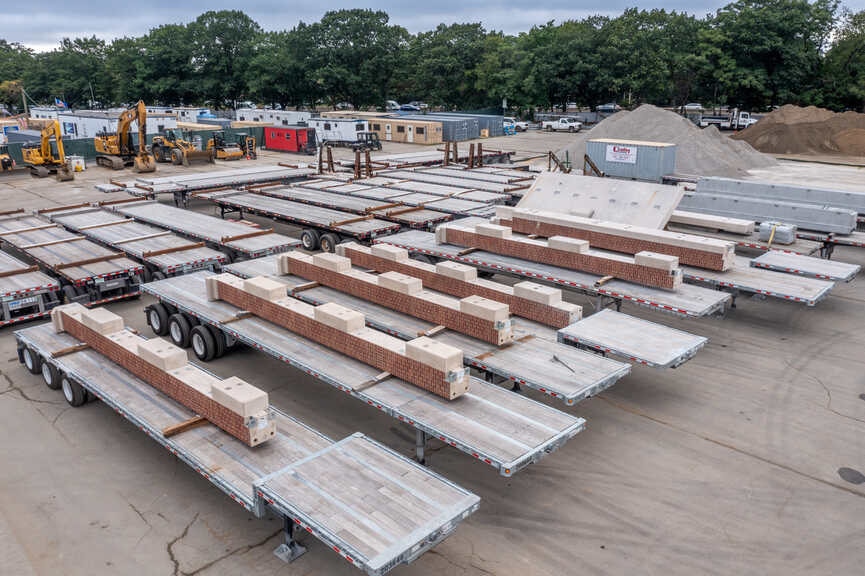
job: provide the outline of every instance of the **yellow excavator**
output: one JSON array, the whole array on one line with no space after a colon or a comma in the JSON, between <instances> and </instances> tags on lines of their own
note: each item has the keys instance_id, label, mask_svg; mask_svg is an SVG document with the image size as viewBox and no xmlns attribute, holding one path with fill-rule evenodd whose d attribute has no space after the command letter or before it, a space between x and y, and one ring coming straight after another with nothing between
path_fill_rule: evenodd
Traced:
<instances>
[{"instance_id":1,"label":"yellow excavator","mask_svg":"<svg viewBox=\"0 0 865 576\"><path fill-rule=\"evenodd\" d=\"M10 154L9 155L8 144L0 144L0 173L5 172L11 172L15 167L15 163Z\"/></svg>"},{"instance_id":2,"label":"yellow excavator","mask_svg":"<svg viewBox=\"0 0 865 576\"><path fill-rule=\"evenodd\" d=\"M147 111L143 101L139 101L136 106L124 111L118 118L117 133L100 133L94 138L94 143L97 154L96 160L98 165L116 170L120 170L131 164L135 172L152 172L156 170L156 164L152 155L147 152L146 141ZM131 131L131 124L137 121L138 125L138 143L137 147L133 145Z\"/></svg>"},{"instance_id":3,"label":"yellow excavator","mask_svg":"<svg viewBox=\"0 0 865 576\"><path fill-rule=\"evenodd\" d=\"M157 162L171 162L176 165L188 166L193 161L200 161L214 163L216 155L215 151L211 149L201 150L197 149L191 141L184 137L181 131L169 129L164 131L161 135L155 136L152 142L151 151Z\"/></svg>"},{"instance_id":4,"label":"yellow excavator","mask_svg":"<svg viewBox=\"0 0 865 576\"><path fill-rule=\"evenodd\" d=\"M31 175L42 179L53 173L59 181L69 181L74 179L74 175L66 161L59 122L53 119L41 131L39 146L29 146L22 148L22 155L24 162L30 165ZM50 145L53 137L55 146Z\"/></svg>"}]
</instances>

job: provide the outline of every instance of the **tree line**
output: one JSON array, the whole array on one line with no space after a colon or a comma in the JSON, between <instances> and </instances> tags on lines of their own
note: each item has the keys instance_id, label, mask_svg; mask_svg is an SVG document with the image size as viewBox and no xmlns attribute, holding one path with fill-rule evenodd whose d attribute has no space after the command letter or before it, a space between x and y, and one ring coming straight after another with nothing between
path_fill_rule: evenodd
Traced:
<instances>
[{"instance_id":1,"label":"tree line","mask_svg":"<svg viewBox=\"0 0 865 576\"><path fill-rule=\"evenodd\" d=\"M64 38L56 49L38 53L18 43L0 39L0 101L12 111L20 109L22 87L34 102L52 103L57 96L73 107L124 105L142 99L149 104L231 107L240 100L293 108L347 102L357 108L382 107L388 98L402 102L417 100L450 109L475 109L500 105L504 99L517 112L566 106L569 102L591 107L612 101L631 106L644 102L676 107L691 102L763 110L786 103L860 110L865 106L865 12L853 13L831 0L739 0L703 17L673 11L628 9L616 17L597 16L544 24L515 35L486 30L480 23L440 25L433 30L412 34L391 22L386 12L361 9L329 11L316 23L300 23L290 30L267 31L242 11L209 11L187 24L164 24L139 37L123 37L107 42L96 37Z\"/></svg>"}]
</instances>

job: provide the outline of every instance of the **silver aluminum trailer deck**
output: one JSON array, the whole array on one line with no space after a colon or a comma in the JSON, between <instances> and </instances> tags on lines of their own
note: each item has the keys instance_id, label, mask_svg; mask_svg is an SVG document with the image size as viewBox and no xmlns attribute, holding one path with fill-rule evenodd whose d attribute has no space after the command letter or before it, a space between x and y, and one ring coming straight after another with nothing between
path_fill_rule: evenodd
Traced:
<instances>
[{"instance_id":1,"label":"silver aluminum trailer deck","mask_svg":"<svg viewBox=\"0 0 865 576\"><path fill-rule=\"evenodd\" d=\"M370 178L354 180L352 184L373 187L379 187L444 197L457 197L462 199L495 204L502 204L511 200L512 195L468 188L459 188L454 186L379 176Z\"/></svg>"},{"instance_id":2,"label":"silver aluminum trailer deck","mask_svg":"<svg viewBox=\"0 0 865 576\"><path fill-rule=\"evenodd\" d=\"M603 358L595 354L572 350L559 344L554 331L545 326L520 318L513 318L515 342L507 346L498 347L452 330L444 330L435 334L431 338L462 350L464 354L464 363L483 372L488 376L495 375L514 384L517 389L526 386L563 401L571 406L608 388L630 372L629 365ZM227 267L226 271L244 278L265 275L284 284L291 295L313 305L335 302L363 313L369 326L407 340L413 339L435 328L436 324L393 310L325 286L318 286L294 292L297 287L309 283L308 279L291 275L276 276L277 258L262 258Z\"/></svg>"},{"instance_id":3,"label":"silver aluminum trailer deck","mask_svg":"<svg viewBox=\"0 0 865 576\"><path fill-rule=\"evenodd\" d=\"M264 444L251 448L209 423L166 438L163 429L195 417L194 413L90 348L53 358L53 354L79 343L67 333L56 334L50 323L16 331L20 361L24 362L24 347L42 363L52 365L62 377L71 379L137 427L259 519L273 513L284 518L285 542L274 552L283 560L292 561L306 550L293 538L296 528L310 533L353 565L370 575L382 575L399 564L410 562L451 534L455 526L478 508L479 497L359 433L336 442L275 408L271 408L278 433Z\"/></svg>"},{"instance_id":4,"label":"silver aluminum trailer deck","mask_svg":"<svg viewBox=\"0 0 865 576\"><path fill-rule=\"evenodd\" d=\"M362 219L355 214L261 195L256 193L232 191L221 191L202 194L201 198L211 200L219 206L223 216L229 212L238 212L242 218L244 211L254 214L267 216L276 220L338 234L339 236L361 240L368 240L378 236L394 233L400 230L401 225L376 218ZM311 250L316 248L304 246Z\"/></svg>"},{"instance_id":5,"label":"silver aluminum trailer deck","mask_svg":"<svg viewBox=\"0 0 865 576\"><path fill-rule=\"evenodd\" d=\"M847 246L861 248L865 248L865 232L859 231L854 231L845 235L830 233L831 234L799 230L796 237L801 241L808 240L822 243L821 255L827 258L831 258L835 246Z\"/></svg>"},{"instance_id":6,"label":"silver aluminum trailer deck","mask_svg":"<svg viewBox=\"0 0 865 576\"><path fill-rule=\"evenodd\" d=\"M736 254L734 267L726 271L717 271L685 266L681 266L685 281L713 286L723 290L732 290L735 297L739 292L750 293L760 296L771 297L812 306L823 300L834 287L834 282L768 270L750 266L751 259Z\"/></svg>"},{"instance_id":7,"label":"silver aluminum trailer deck","mask_svg":"<svg viewBox=\"0 0 865 576\"><path fill-rule=\"evenodd\" d=\"M653 288L614 279L600 286L596 285L600 277L592 274L528 261L478 250L469 252L463 247L436 243L434 234L420 231L407 231L383 239L377 243L389 243L406 249L416 255L457 261L485 270L517 277L525 277L589 295L598 297L597 310L603 309L604 299L611 300L619 306L623 300L652 309L688 317L701 317L723 312L726 306L732 299L730 294L693 285L684 284L675 292Z\"/></svg>"},{"instance_id":8,"label":"silver aluminum trailer deck","mask_svg":"<svg viewBox=\"0 0 865 576\"><path fill-rule=\"evenodd\" d=\"M362 215L373 214L382 219L395 222L409 228L426 229L434 229L437 224L451 220L453 215L425 208L421 208L408 210L406 206L396 202L383 201L355 196L333 193L321 190L314 190L291 186L293 187L264 187L255 189L256 193L283 199Z\"/></svg>"},{"instance_id":9,"label":"silver aluminum trailer deck","mask_svg":"<svg viewBox=\"0 0 865 576\"><path fill-rule=\"evenodd\" d=\"M378 175L383 177L422 182L451 186L457 188L464 188L473 189L504 194L513 194L519 192L528 186L523 186L490 182L484 182L449 176L442 176L435 174L427 174L423 172L408 170L388 170L378 172Z\"/></svg>"},{"instance_id":10,"label":"silver aluminum trailer deck","mask_svg":"<svg viewBox=\"0 0 865 576\"><path fill-rule=\"evenodd\" d=\"M816 241L796 235L797 239L794 243L786 245L775 243L771 245L766 241L760 240L758 231L748 235L742 235L675 224L669 224L665 227L669 231L702 236L734 242L737 248L753 251L765 252L769 250L783 252L787 252L809 256L820 254L822 250L822 240Z\"/></svg>"},{"instance_id":11,"label":"silver aluminum trailer deck","mask_svg":"<svg viewBox=\"0 0 865 576\"><path fill-rule=\"evenodd\" d=\"M43 317L50 313L51 308L60 303L62 296L59 292L61 284L39 270L37 266L29 266L16 258L0 250L0 327L15 323Z\"/></svg>"},{"instance_id":12,"label":"silver aluminum trailer deck","mask_svg":"<svg viewBox=\"0 0 865 576\"><path fill-rule=\"evenodd\" d=\"M691 358L708 342L707 338L678 330L614 311L605 309L559 330L558 335L560 341L595 350L604 354L610 354L628 359L639 364L660 368L676 368Z\"/></svg>"},{"instance_id":13,"label":"silver aluminum trailer deck","mask_svg":"<svg viewBox=\"0 0 865 576\"><path fill-rule=\"evenodd\" d=\"M284 362L350 395L416 429L418 459L424 461L424 448L429 437L436 438L491 466L504 476L509 476L557 449L584 428L585 421L478 378L472 378L469 392L450 402L404 381L392 377L377 381L381 371L359 361L341 354L258 317L237 318L241 310L222 301L207 301L204 279L211 273L201 272L146 284L143 289L159 300L228 336Z\"/></svg>"},{"instance_id":14,"label":"silver aluminum trailer deck","mask_svg":"<svg viewBox=\"0 0 865 576\"><path fill-rule=\"evenodd\" d=\"M379 154L371 157L372 163L385 164L395 167L402 167L443 164L444 156L444 149L392 154ZM514 152L483 149L482 160L486 164L508 163ZM460 148L458 146L458 162L467 162L469 158L468 154L469 146L462 147L463 152L459 152ZM341 161L344 166L354 166L354 159ZM365 164L365 158L361 155L361 162Z\"/></svg>"},{"instance_id":15,"label":"silver aluminum trailer deck","mask_svg":"<svg viewBox=\"0 0 865 576\"><path fill-rule=\"evenodd\" d=\"M135 201L133 202L103 203L102 205L118 213L130 218L176 232L182 236L205 242L205 244L226 253L232 261L245 258L254 258L289 251L300 245L299 240L274 232L262 233L266 230L258 230L246 223L227 220L204 214L174 207L154 201ZM257 231L262 232L251 237L249 234Z\"/></svg>"},{"instance_id":16,"label":"silver aluminum trailer deck","mask_svg":"<svg viewBox=\"0 0 865 576\"><path fill-rule=\"evenodd\" d=\"M449 166L447 167L439 167L419 168L414 170L417 172L422 172L426 174L433 174L444 176L504 184L511 184L517 186L526 185L530 185L530 180L533 180L533 175L527 172L516 177L507 174L495 173L484 171L477 171L470 169Z\"/></svg>"},{"instance_id":17,"label":"silver aluminum trailer deck","mask_svg":"<svg viewBox=\"0 0 865 576\"><path fill-rule=\"evenodd\" d=\"M800 255L775 251L770 251L750 261L750 266L794 274L826 280L849 282L853 280L860 271L860 265L846 263Z\"/></svg>"},{"instance_id":18,"label":"silver aluminum trailer deck","mask_svg":"<svg viewBox=\"0 0 865 576\"><path fill-rule=\"evenodd\" d=\"M144 281L149 281L151 276L160 279L168 276L206 269L213 270L226 262L227 258L223 253L204 246L191 247L190 241L171 232L146 224L133 221L118 214L99 207L79 207L68 210L59 210L44 214L53 222L57 222L68 230L79 233L102 245L122 251L132 258L147 265Z\"/></svg>"},{"instance_id":19,"label":"silver aluminum trailer deck","mask_svg":"<svg viewBox=\"0 0 865 576\"><path fill-rule=\"evenodd\" d=\"M42 217L30 215L0 219L0 239L9 247L61 280L62 290L67 300L91 306L122 299L140 296L140 275L145 267L123 255L70 232Z\"/></svg>"}]
</instances>

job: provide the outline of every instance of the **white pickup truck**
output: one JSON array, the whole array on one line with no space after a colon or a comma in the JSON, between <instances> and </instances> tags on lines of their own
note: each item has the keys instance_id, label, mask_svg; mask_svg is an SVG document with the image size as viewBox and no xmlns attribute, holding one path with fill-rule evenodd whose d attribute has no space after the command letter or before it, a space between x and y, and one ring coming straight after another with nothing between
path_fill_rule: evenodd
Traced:
<instances>
[{"instance_id":1,"label":"white pickup truck","mask_svg":"<svg viewBox=\"0 0 865 576\"><path fill-rule=\"evenodd\" d=\"M564 117L556 120L542 121L542 129L546 131L563 131L576 132L580 131L582 127L582 123L575 118L568 117Z\"/></svg>"}]
</instances>

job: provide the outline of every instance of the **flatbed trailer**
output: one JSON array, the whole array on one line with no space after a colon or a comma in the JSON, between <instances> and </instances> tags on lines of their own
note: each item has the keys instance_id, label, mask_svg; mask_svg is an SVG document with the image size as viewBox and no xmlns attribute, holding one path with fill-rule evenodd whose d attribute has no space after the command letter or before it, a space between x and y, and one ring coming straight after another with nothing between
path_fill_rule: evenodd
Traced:
<instances>
[{"instance_id":1,"label":"flatbed trailer","mask_svg":"<svg viewBox=\"0 0 865 576\"><path fill-rule=\"evenodd\" d=\"M472 378L469 391L456 399L448 401L409 383L392 377L382 379L378 369L332 350L258 317L244 317L241 310L225 302L207 300L205 282L207 271L146 284L143 289L158 299L160 305L168 304L168 313L179 314L210 327L214 333L261 351L310 375L414 428L416 432L416 455L419 461L425 461L425 447L429 438L435 438L491 466L504 476L509 476L557 449L585 428L585 421L478 378ZM153 327L152 317L161 313L149 306L148 323Z\"/></svg>"},{"instance_id":2,"label":"flatbed trailer","mask_svg":"<svg viewBox=\"0 0 865 576\"><path fill-rule=\"evenodd\" d=\"M122 299L139 297L141 277L145 266L126 257L122 253L111 250L64 229L58 224L50 222L45 218L37 215L25 215L0 218L0 241L59 280L65 298L70 302L78 302L86 306L92 306Z\"/></svg>"},{"instance_id":3,"label":"flatbed trailer","mask_svg":"<svg viewBox=\"0 0 865 576\"><path fill-rule=\"evenodd\" d=\"M517 174L500 172L492 172L484 170L468 169L464 167L452 166L446 167L437 167L419 168L414 171L437 175L474 180L519 186L530 185L534 178L534 174L527 172Z\"/></svg>"},{"instance_id":4,"label":"flatbed trailer","mask_svg":"<svg viewBox=\"0 0 865 576\"><path fill-rule=\"evenodd\" d=\"M332 253L337 244L346 239L351 238L365 243L377 237L398 232L401 228L400 224L372 217L371 215L361 216L351 213L262 195L255 193L232 190L203 194L201 198L211 200L219 206L223 219L226 213L237 212L242 219L244 212L270 217L272 219L302 227L301 242L304 248L311 251L321 248Z\"/></svg>"},{"instance_id":5,"label":"flatbed trailer","mask_svg":"<svg viewBox=\"0 0 865 576\"><path fill-rule=\"evenodd\" d=\"M399 202L384 201L303 188L293 186L287 187L278 187L268 186L255 188L255 192L264 195L325 208L334 209L361 215L372 214L381 219L397 223L408 228L432 230L439 224L453 219L453 215L446 213L420 207L407 206Z\"/></svg>"},{"instance_id":6,"label":"flatbed trailer","mask_svg":"<svg viewBox=\"0 0 865 576\"><path fill-rule=\"evenodd\" d=\"M182 236L203 242L208 246L225 254L230 261L259 257L289 251L300 245L300 240L276 233L271 229L259 229L244 221L238 222L218 218L209 215L182 209L154 201L134 200L135 201L104 202L100 205L126 217L172 231Z\"/></svg>"},{"instance_id":7,"label":"flatbed trailer","mask_svg":"<svg viewBox=\"0 0 865 576\"><path fill-rule=\"evenodd\" d=\"M846 263L789 253L774 251L769 251L756 258L750 260L750 266L781 272L806 276L823 280L850 282L855 278L861 269L860 265Z\"/></svg>"},{"instance_id":8,"label":"flatbed trailer","mask_svg":"<svg viewBox=\"0 0 865 576\"><path fill-rule=\"evenodd\" d=\"M60 289L60 283L39 270L38 266L29 266L16 258L0 250L0 327L46 316L52 308L60 303L62 296Z\"/></svg>"},{"instance_id":9,"label":"flatbed trailer","mask_svg":"<svg viewBox=\"0 0 865 576\"><path fill-rule=\"evenodd\" d=\"M797 239L793 244L785 245L776 243L770 244L766 241L760 240L758 231L748 235L743 235L720 231L710 230L682 225L668 224L666 229L672 232L691 234L729 241L735 243L737 251L759 252L774 251L791 253L806 256L823 255L823 240L817 241L810 236L804 237L797 235Z\"/></svg>"},{"instance_id":10,"label":"flatbed trailer","mask_svg":"<svg viewBox=\"0 0 865 576\"><path fill-rule=\"evenodd\" d=\"M298 188L325 190L331 193L343 194L351 196L404 204L408 206L424 207L451 214L462 216L492 216L495 212L495 206L490 199L490 193L466 190L464 194L456 196L447 196L416 191L411 191L393 186L378 186L360 183L370 180L347 183L342 183L335 181L316 180L295 184ZM499 195L492 195L494 200ZM385 181L389 179L379 179Z\"/></svg>"},{"instance_id":11,"label":"flatbed trailer","mask_svg":"<svg viewBox=\"0 0 865 576\"><path fill-rule=\"evenodd\" d=\"M295 538L296 532L309 532L355 567L371 575L382 575L401 563L409 563L451 534L457 525L478 508L479 497L359 433L337 442L271 406L278 433L261 446L249 447L210 423L166 437L164 429L193 418L196 414L90 348L65 354L79 342L66 333L55 333L50 322L16 331L19 360L57 388L66 380L76 383L134 425L257 518L275 515L284 519L284 542L274 552L285 561L293 561L306 550Z\"/></svg>"},{"instance_id":12,"label":"flatbed trailer","mask_svg":"<svg viewBox=\"0 0 865 576\"><path fill-rule=\"evenodd\" d=\"M849 234L843 235L831 233L825 233L799 230L797 233L797 239L822 243L821 255L827 259L831 258L835 246L845 246L861 248L865 248L865 232L859 231L854 231Z\"/></svg>"},{"instance_id":13,"label":"flatbed trailer","mask_svg":"<svg viewBox=\"0 0 865 576\"><path fill-rule=\"evenodd\" d=\"M144 264L143 280L158 279L199 270L216 270L228 261L222 252L206 247L201 243L193 243L169 231L135 221L100 207L84 206L67 210L57 209L45 214L48 219L61 225L68 230L82 234L92 241L125 253L131 258Z\"/></svg>"},{"instance_id":14,"label":"flatbed trailer","mask_svg":"<svg viewBox=\"0 0 865 576\"><path fill-rule=\"evenodd\" d=\"M226 170L179 174L163 177L140 176L134 180L125 182L113 181L111 185L121 187L131 195L154 200L160 195L172 194L176 206L187 206L190 198L201 192L259 184L279 182L285 184L314 175L316 171L310 168L294 168L278 165L239 168ZM114 188L97 187L105 192L118 191Z\"/></svg>"},{"instance_id":15,"label":"flatbed trailer","mask_svg":"<svg viewBox=\"0 0 865 576\"><path fill-rule=\"evenodd\" d=\"M512 200L512 195L468 188L462 188L446 185L381 176L369 178L353 180L351 184L372 187L382 187L391 189L443 197L450 197L492 204L506 204Z\"/></svg>"},{"instance_id":16,"label":"flatbed trailer","mask_svg":"<svg viewBox=\"0 0 865 576\"><path fill-rule=\"evenodd\" d=\"M589 316L558 331L559 341L599 352L625 358L643 365L659 368L675 368L688 361L708 342L707 338L678 330L614 311L606 309Z\"/></svg>"},{"instance_id":17,"label":"flatbed trailer","mask_svg":"<svg viewBox=\"0 0 865 576\"><path fill-rule=\"evenodd\" d=\"M495 182L483 181L452 176L445 176L427 173L418 169L413 170L393 170L381 171L376 175L385 177L451 186L458 188L465 188L510 195L520 198L531 185L523 183L507 184Z\"/></svg>"},{"instance_id":18,"label":"flatbed trailer","mask_svg":"<svg viewBox=\"0 0 865 576\"><path fill-rule=\"evenodd\" d=\"M393 167L400 167L423 166L442 164L444 157L444 149L393 154L379 154L371 157L371 162L379 166L385 165ZM514 152L484 149L482 153L482 163L487 164L508 164ZM465 153L457 152L457 162L465 162L469 160L468 148L467 144L463 149ZM346 166L354 166L354 159L341 162ZM365 159L361 156L361 162L365 164Z\"/></svg>"},{"instance_id":19,"label":"flatbed trailer","mask_svg":"<svg viewBox=\"0 0 865 576\"><path fill-rule=\"evenodd\" d=\"M407 231L376 241L376 243L388 243L404 248L417 257L450 260L468 264L485 271L526 278L551 284L596 298L595 308L600 311L612 302L619 309L622 302L626 301L651 309L687 317L702 317L724 312L727 304L732 302L732 296L728 293L688 284L683 284L674 292L640 285L614 279L599 285L601 277L583 272L528 261L478 250L473 250L446 244L436 244L434 234L420 231Z\"/></svg>"},{"instance_id":20,"label":"flatbed trailer","mask_svg":"<svg viewBox=\"0 0 865 576\"><path fill-rule=\"evenodd\" d=\"M241 277L269 276L285 285L288 292L300 300L315 305L334 302L363 313L369 326L406 340L414 339L420 334L431 334L429 338L463 350L464 364L480 371L491 381L496 376L512 384L517 390L523 386L537 390L571 406L610 387L630 372L629 365L565 347L559 344L554 330L522 318L511 318L514 325L514 342L506 346L498 347L472 337L449 330L434 331L436 324L376 304L325 286L308 287L309 280L293 275L275 275L278 260L274 257L248 261L227 267L226 271Z\"/></svg>"}]
</instances>

